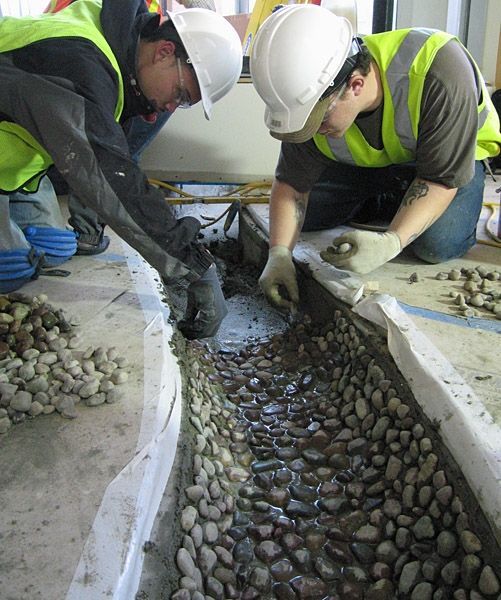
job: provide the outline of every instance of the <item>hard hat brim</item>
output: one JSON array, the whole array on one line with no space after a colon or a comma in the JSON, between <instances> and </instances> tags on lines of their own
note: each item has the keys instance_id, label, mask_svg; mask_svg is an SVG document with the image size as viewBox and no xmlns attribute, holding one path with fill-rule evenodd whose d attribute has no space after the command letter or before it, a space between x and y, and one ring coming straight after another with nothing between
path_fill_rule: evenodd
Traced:
<instances>
[{"instance_id":1,"label":"hard hat brim","mask_svg":"<svg viewBox=\"0 0 501 600\"><path fill-rule=\"evenodd\" d=\"M329 96L317 102L308 117L304 125L300 130L296 132L282 133L270 131L271 136L279 140L291 143L303 143L309 140L317 133L319 129L328 107L332 99L331 96Z\"/></svg>"}]
</instances>

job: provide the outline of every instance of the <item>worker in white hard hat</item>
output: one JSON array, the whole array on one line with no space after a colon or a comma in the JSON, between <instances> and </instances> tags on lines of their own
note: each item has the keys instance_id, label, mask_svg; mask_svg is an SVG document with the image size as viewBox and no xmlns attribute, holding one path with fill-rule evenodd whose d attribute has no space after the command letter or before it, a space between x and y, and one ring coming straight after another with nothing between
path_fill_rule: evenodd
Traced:
<instances>
[{"instance_id":1,"label":"worker in white hard hat","mask_svg":"<svg viewBox=\"0 0 501 600\"><path fill-rule=\"evenodd\" d=\"M131 158L120 122L134 115L144 115L150 120L163 111L171 112L201 102L208 119L215 103L230 91L240 77L242 62L241 43L236 30L220 15L206 9L192 9L172 14L161 24L159 15L148 12L143 0L79 0L58 13L17 19L6 17L0 21L0 292L16 290L36 276L42 265L60 263L75 252L75 234L44 220L46 215L42 204L19 211L21 194L29 205L30 193L37 192L48 168L54 163L73 192L155 268L166 283L184 283L188 292L188 311L181 327L187 337L206 337L215 333L227 312L212 256L197 240L200 223L192 217L176 219L161 191L149 185L146 178ZM22 222L26 213L31 222Z\"/></svg>"},{"instance_id":2,"label":"worker in white hard hat","mask_svg":"<svg viewBox=\"0 0 501 600\"><path fill-rule=\"evenodd\" d=\"M49 181L44 183L47 189L39 193L39 200L46 202L49 196L54 196L54 191L49 188L52 181L58 194L67 194L67 204L69 215L68 221L76 235L77 245L76 255L95 255L103 253L108 249L110 242L109 236L105 235L105 224L97 213L80 202L77 195L71 192L54 167L48 171ZM146 115L133 115L125 121L121 118L121 124L126 134L130 154L133 160L139 164L142 154L166 124L171 115L170 111L166 110L154 115L153 119ZM182 5L186 8L204 8L215 11L214 0L183 0ZM64 9L77 0L50 0L44 11L54 13ZM162 7L163 3L158 0L144 0L149 12L165 15ZM115 5L117 10L123 9L123 3Z\"/></svg>"},{"instance_id":3,"label":"worker in white hard hat","mask_svg":"<svg viewBox=\"0 0 501 600\"><path fill-rule=\"evenodd\" d=\"M481 211L484 183L484 160L500 152L499 120L477 65L456 37L440 31L414 28L356 38L348 21L316 5L294 5L281 9L266 19L255 37L250 60L252 81L266 105L265 122L272 136L282 141L270 202L270 247L268 261L259 282L270 302L287 310L299 301L292 251L302 230L325 229L348 223L386 222L387 229L382 231L354 229L337 238L320 255L336 267L363 274L378 268L409 246L417 257L432 264L463 255L475 242L475 229Z\"/></svg>"}]
</instances>

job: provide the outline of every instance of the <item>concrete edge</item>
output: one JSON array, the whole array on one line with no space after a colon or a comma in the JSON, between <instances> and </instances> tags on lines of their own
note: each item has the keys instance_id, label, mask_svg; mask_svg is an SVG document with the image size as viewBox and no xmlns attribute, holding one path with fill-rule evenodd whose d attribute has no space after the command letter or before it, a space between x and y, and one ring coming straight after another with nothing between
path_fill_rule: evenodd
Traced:
<instances>
[{"instance_id":1,"label":"concrete edge","mask_svg":"<svg viewBox=\"0 0 501 600\"><path fill-rule=\"evenodd\" d=\"M139 585L144 557L142 546L149 537L174 460L181 424L181 375L178 363L169 344L172 338L173 328L168 322L169 310L161 301L157 273L131 248L122 241L132 280L141 303L145 319L144 340L144 403L136 455L108 485L97 513L66 596L67 600L95 600L99 598L113 598L127 600L133 598Z\"/></svg>"}]
</instances>

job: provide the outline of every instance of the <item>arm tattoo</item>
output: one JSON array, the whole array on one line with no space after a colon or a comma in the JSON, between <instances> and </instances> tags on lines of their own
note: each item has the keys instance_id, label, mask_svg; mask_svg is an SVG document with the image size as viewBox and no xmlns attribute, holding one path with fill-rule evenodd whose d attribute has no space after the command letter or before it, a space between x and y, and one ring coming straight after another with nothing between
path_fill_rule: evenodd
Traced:
<instances>
[{"instance_id":1,"label":"arm tattoo","mask_svg":"<svg viewBox=\"0 0 501 600\"><path fill-rule=\"evenodd\" d=\"M431 226L436 219L429 219L423 226L419 231L412 234L404 245L404 247L405 247L409 245L414 241L425 231Z\"/></svg>"},{"instance_id":2,"label":"arm tattoo","mask_svg":"<svg viewBox=\"0 0 501 600\"><path fill-rule=\"evenodd\" d=\"M308 194L296 194L294 198L295 202L295 216L297 224L299 229L301 229L305 216L307 204Z\"/></svg>"},{"instance_id":3,"label":"arm tattoo","mask_svg":"<svg viewBox=\"0 0 501 600\"><path fill-rule=\"evenodd\" d=\"M421 180L421 181L416 179L412 183L408 189L402 201L401 207L413 205L412 204L414 201L425 196L428 192L429 188L428 184Z\"/></svg>"}]
</instances>

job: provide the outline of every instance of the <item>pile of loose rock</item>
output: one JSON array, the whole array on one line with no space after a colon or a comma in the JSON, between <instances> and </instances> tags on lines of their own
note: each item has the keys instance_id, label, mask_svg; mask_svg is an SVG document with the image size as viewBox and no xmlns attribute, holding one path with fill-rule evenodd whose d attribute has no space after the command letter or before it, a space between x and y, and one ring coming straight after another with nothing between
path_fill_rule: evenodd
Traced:
<instances>
[{"instance_id":1,"label":"pile of loose rock","mask_svg":"<svg viewBox=\"0 0 501 600\"><path fill-rule=\"evenodd\" d=\"M501 277L499 271L490 271L484 266L480 265L474 268L470 268L452 269L448 272L438 272L436 276L437 280L445 281L443 280L457 281L463 283L464 292L460 292L451 290L448 295L454 299L455 304L462 315L467 317L478 316L493 316L498 319L501 319Z\"/></svg>"},{"instance_id":2,"label":"pile of loose rock","mask_svg":"<svg viewBox=\"0 0 501 600\"><path fill-rule=\"evenodd\" d=\"M115 348L90 347L84 351L79 351L80 337L74 334L62 311L56 310L48 303L45 295L31 298L19 293L0 296L0 433L6 433L11 425L39 415L47 415L56 411L66 418L75 418L77 414L76 405L81 402L88 406L117 402L121 394L116 386L128 380L127 360L119 355Z\"/></svg>"},{"instance_id":3,"label":"pile of loose rock","mask_svg":"<svg viewBox=\"0 0 501 600\"><path fill-rule=\"evenodd\" d=\"M500 597L499 549L479 515L468 511L472 498L465 498L428 425L424 425L406 386L392 372L391 379L361 339L358 330L337 311L333 323L316 325L306 322L268 340L252 343L238 353L213 353L201 346L194 346L187 368L187 392L193 435L193 482L185 490L185 506L181 514L182 544L175 556L180 575L172 600L243 599L347 599L476 600Z\"/></svg>"}]
</instances>

